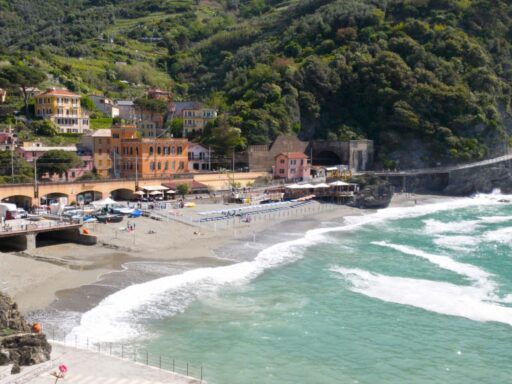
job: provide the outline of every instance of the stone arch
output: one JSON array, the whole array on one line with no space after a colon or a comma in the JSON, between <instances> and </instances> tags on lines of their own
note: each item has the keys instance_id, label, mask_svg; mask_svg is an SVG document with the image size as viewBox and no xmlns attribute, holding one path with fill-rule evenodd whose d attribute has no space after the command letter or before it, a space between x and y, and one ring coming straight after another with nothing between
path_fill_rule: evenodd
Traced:
<instances>
[{"instance_id":1,"label":"stone arch","mask_svg":"<svg viewBox=\"0 0 512 384\"><path fill-rule=\"evenodd\" d=\"M128 201L132 199L134 195L134 190L127 188L117 188L119 189L112 190L110 193L111 198L117 201L119 200L122 201Z\"/></svg>"},{"instance_id":2,"label":"stone arch","mask_svg":"<svg viewBox=\"0 0 512 384\"><path fill-rule=\"evenodd\" d=\"M14 195L3 198L1 201L3 201L1 202L16 204L17 207L26 209L27 210L31 208L32 206L32 197L27 196L23 195Z\"/></svg>"},{"instance_id":3,"label":"stone arch","mask_svg":"<svg viewBox=\"0 0 512 384\"><path fill-rule=\"evenodd\" d=\"M68 204L69 202L69 195L64 193L58 192L53 192L47 194L43 196L41 196L40 201L42 205L47 205L57 201L57 200L61 198L65 198L68 199Z\"/></svg>"},{"instance_id":4,"label":"stone arch","mask_svg":"<svg viewBox=\"0 0 512 384\"><path fill-rule=\"evenodd\" d=\"M342 160L338 154L332 151L326 150L325 150L313 155L313 161L315 165L330 166L338 165L342 164Z\"/></svg>"},{"instance_id":5,"label":"stone arch","mask_svg":"<svg viewBox=\"0 0 512 384\"><path fill-rule=\"evenodd\" d=\"M76 194L76 203L80 203L82 200L84 204L87 204L94 201L101 200L103 197L103 193L99 191L92 190L88 190L86 191L82 191Z\"/></svg>"}]
</instances>

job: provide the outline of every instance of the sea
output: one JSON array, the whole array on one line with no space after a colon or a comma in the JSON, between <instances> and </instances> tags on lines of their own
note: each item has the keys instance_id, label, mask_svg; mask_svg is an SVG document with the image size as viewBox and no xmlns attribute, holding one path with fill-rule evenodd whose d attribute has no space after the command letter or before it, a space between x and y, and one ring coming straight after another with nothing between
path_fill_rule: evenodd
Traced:
<instances>
[{"instance_id":1,"label":"sea","mask_svg":"<svg viewBox=\"0 0 512 384\"><path fill-rule=\"evenodd\" d=\"M255 244L249 240L232 252L233 264L192 269L132 285L109 295L80 317L79 323L69 332L68 341L78 337L115 343L134 343L152 356L172 356L202 367L203 378L210 384L436 383L511 383L512 377L512 197L496 193L415 206L390 208L324 223L303 233L281 233L282 241L254 251Z\"/></svg>"}]
</instances>

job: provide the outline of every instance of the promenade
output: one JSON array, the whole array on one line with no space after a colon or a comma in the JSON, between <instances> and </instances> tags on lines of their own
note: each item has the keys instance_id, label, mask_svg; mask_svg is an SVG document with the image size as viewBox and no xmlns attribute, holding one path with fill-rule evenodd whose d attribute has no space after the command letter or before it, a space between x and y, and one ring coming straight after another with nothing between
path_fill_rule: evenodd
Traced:
<instances>
[{"instance_id":1,"label":"promenade","mask_svg":"<svg viewBox=\"0 0 512 384\"><path fill-rule=\"evenodd\" d=\"M56 371L59 364L65 364L68 368L68 372L62 382L77 384L197 384L206 382L142 364L98 353L52 343L52 360L46 363L29 367L22 367L22 373L13 376L8 373L10 367L0 367L0 384L44 384L53 383L55 379L51 376L52 372Z\"/></svg>"}]
</instances>

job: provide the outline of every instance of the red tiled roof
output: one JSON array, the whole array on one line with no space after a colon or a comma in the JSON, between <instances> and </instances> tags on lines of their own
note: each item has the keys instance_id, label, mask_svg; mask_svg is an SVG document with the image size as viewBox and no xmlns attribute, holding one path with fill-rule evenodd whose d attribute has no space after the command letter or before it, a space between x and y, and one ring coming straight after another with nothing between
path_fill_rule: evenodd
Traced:
<instances>
[{"instance_id":1,"label":"red tiled roof","mask_svg":"<svg viewBox=\"0 0 512 384\"><path fill-rule=\"evenodd\" d=\"M309 157L303 153L299 152L290 152L284 153L284 152L279 154L275 157L283 155L289 159L306 159Z\"/></svg>"},{"instance_id":2,"label":"red tiled roof","mask_svg":"<svg viewBox=\"0 0 512 384\"><path fill-rule=\"evenodd\" d=\"M81 96L77 94L70 91L66 89L48 89L48 90L44 92L37 96L47 95L51 95L68 96L72 96L79 97Z\"/></svg>"},{"instance_id":3,"label":"red tiled roof","mask_svg":"<svg viewBox=\"0 0 512 384\"><path fill-rule=\"evenodd\" d=\"M207 190L208 186L204 184L197 181L188 179L189 180L181 180L171 181L173 182L162 183L163 186L173 190L176 190L177 186L181 184L186 184L190 186L192 191L203 190Z\"/></svg>"}]
</instances>

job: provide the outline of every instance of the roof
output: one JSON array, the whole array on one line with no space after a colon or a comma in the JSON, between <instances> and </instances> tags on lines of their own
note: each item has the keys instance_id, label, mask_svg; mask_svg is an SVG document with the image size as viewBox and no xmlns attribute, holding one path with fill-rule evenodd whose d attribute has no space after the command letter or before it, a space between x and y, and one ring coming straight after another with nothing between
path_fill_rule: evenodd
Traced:
<instances>
[{"instance_id":1,"label":"roof","mask_svg":"<svg viewBox=\"0 0 512 384\"><path fill-rule=\"evenodd\" d=\"M208 186L195 180L191 180L189 179L187 180L179 180L163 183L161 184L164 186L170 189L176 190L178 185L182 184L186 184L190 186L192 191L207 190L208 190Z\"/></svg>"},{"instance_id":2,"label":"roof","mask_svg":"<svg viewBox=\"0 0 512 384\"><path fill-rule=\"evenodd\" d=\"M59 89L51 88L42 93L36 96L52 95L61 96L81 97L81 96L66 89Z\"/></svg>"},{"instance_id":3,"label":"roof","mask_svg":"<svg viewBox=\"0 0 512 384\"><path fill-rule=\"evenodd\" d=\"M111 129L99 129L95 131L94 131L91 136L94 137L111 137Z\"/></svg>"},{"instance_id":4,"label":"roof","mask_svg":"<svg viewBox=\"0 0 512 384\"><path fill-rule=\"evenodd\" d=\"M299 152L282 152L275 156L277 157L283 155L289 159L306 159L309 157L303 153Z\"/></svg>"},{"instance_id":5,"label":"roof","mask_svg":"<svg viewBox=\"0 0 512 384\"><path fill-rule=\"evenodd\" d=\"M44 152L52 150L58 150L70 152L74 152L78 151L76 146L70 146L62 147L56 146L52 147L46 146L31 146L29 147L18 147L19 150L30 152L30 151L35 152L39 152L44 151Z\"/></svg>"},{"instance_id":6,"label":"roof","mask_svg":"<svg viewBox=\"0 0 512 384\"><path fill-rule=\"evenodd\" d=\"M116 105L119 106L134 106L134 102L131 100L118 100L117 102L116 100Z\"/></svg>"},{"instance_id":7,"label":"roof","mask_svg":"<svg viewBox=\"0 0 512 384\"><path fill-rule=\"evenodd\" d=\"M173 110L175 114L175 115L180 116L185 109L201 109L203 106L203 104L199 102L195 101L188 101L184 102L173 102L171 106L171 110Z\"/></svg>"}]
</instances>

